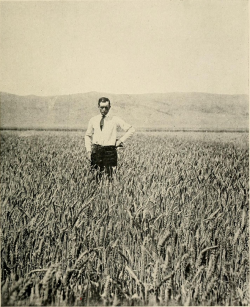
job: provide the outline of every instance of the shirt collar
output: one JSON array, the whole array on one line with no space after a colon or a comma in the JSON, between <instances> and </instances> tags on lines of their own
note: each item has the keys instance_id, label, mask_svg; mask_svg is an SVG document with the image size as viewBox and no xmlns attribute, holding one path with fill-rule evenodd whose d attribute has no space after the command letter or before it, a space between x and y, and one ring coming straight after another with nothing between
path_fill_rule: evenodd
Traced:
<instances>
[{"instance_id":1,"label":"shirt collar","mask_svg":"<svg viewBox=\"0 0 250 307\"><path fill-rule=\"evenodd\" d=\"M110 110L109 112L105 117L105 118L109 118L107 119L111 118L112 113L111 115L110 112ZM99 117L102 118L102 114L99 114Z\"/></svg>"}]
</instances>

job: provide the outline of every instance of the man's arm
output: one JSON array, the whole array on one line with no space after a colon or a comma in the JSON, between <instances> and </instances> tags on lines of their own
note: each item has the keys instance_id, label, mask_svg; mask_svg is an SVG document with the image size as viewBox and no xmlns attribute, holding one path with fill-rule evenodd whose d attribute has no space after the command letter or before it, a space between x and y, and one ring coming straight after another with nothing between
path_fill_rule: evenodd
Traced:
<instances>
[{"instance_id":1,"label":"man's arm","mask_svg":"<svg viewBox=\"0 0 250 307\"><path fill-rule=\"evenodd\" d=\"M91 149L92 143L93 127L92 122L90 119L88 126L85 136L85 145L87 153L89 160L91 157Z\"/></svg>"},{"instance_id":2,"label":"man's arm","mask_svg":"<svg viewBox=\"0 0 250 307\"><path fill-rule=\"evenodd\" d=\"M134 134L135 130L135 128L128 124L124 121L121 118L117 117L117 120L120 127L125 131L127 132L116 142L116 146L118 146L122 143L124 142L128 139Z\"/></svg>"}]
</instances>

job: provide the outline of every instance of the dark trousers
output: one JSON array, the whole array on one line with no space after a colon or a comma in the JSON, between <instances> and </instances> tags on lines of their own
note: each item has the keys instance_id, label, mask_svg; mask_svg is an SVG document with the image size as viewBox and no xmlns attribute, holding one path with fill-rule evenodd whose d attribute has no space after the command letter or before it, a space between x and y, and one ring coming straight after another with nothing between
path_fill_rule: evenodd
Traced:
<instances>
[{"instance_id":1,"label":"dark trousers","mask_svg":"<svg viewBox=\"0 0 250 307\"><path fill-rule=\"evenodd\" d=\"M94 144L92 145L91 160L91 169L96 172L97 175L96 180L100 180L103 174L106 174L110 180L112 177L114 168L117 166L117 153L116 146L103 146Z\"/></svg>"}]
</instances>

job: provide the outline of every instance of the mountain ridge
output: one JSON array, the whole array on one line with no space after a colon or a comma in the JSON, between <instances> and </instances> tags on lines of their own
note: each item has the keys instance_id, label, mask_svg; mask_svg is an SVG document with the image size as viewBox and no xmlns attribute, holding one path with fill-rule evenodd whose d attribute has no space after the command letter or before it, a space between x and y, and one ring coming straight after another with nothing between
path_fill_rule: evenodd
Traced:
<instances>
[{"instance_id":1,"label":"mountain ridge","mask_svg":"<svg viewBox=\"0 0 250 307\"><path fill-rule=\"evenodd\" d=\"M143 94L116 94L91 91L92 92L63 95L40 96L32 95L21 96L4 92L0 92L0 128L6 128L47 128L85 129L90 118L98 113L97 104L99 97L105 96L109 97L111 101L112 111L135 127L169 129L247 129L249 120L248 95L243 94L239 95L214 94L210 93L190 92L151 93Z\"/></svg>"}]
</instances>

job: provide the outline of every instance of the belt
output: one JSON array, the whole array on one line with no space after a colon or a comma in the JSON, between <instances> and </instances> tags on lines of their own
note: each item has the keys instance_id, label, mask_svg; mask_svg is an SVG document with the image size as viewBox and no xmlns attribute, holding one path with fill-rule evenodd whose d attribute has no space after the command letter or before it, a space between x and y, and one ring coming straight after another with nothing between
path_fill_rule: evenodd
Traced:
<instances>
[{"instance_id":1,"label":"belt","mask_svg":"<svg viewBox=\"0 0 250 307\"><path fill-rule=\"evenodd\" d=\"M117 147L114 145L106 145L108 146L104 145L105 146L97 144L92 144L92 148L100 149L104 148L102 149L114 149Z\"/></svg>"}]
</instances>

